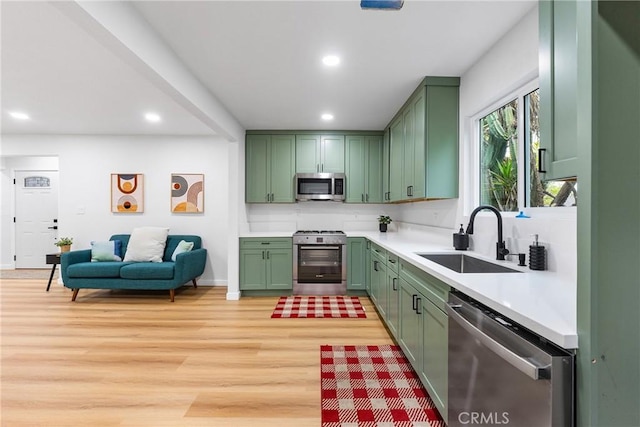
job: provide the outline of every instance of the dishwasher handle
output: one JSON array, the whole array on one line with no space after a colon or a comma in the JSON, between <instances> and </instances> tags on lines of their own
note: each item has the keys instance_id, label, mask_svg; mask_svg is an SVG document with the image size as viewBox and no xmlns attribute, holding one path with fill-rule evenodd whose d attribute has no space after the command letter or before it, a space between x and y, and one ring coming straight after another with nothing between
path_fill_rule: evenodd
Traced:
<instances>
[{"instance_id":1,"label":"dishwasher handle","mask_svg":"<svg viewBox=\"0 0 640 427\"><path fill-rule=\"evenodd\" d=\"M456 311L455 308L460 308L460 305L447 303L446 310L449 318L453 320L479 341L487 348L517 369L531 378L535 380L543 379L547 367L539 367L522 357L516 354L477 328Z\"/></svg>"}]
</instances>

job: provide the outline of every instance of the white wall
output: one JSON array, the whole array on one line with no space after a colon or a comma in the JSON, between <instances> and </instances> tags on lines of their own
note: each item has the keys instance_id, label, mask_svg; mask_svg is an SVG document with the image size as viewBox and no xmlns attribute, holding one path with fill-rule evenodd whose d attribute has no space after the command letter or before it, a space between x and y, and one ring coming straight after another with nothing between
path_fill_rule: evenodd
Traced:
<instances>
[{"instance_id":1,"label":"white wall","mask_svg":"<svg viewBox=\"0 0 640 427\"><path fill-rule=\"evenodd\" d=\"M228 148L230 143L218 137L139 136L18 136L3 135L2 156L58 156L60 181L59 202L59 233L74 237L74 249L89 248L91 240L107 239L111 234L130 233L134 227L148 225L169 227L172 234L197 234L203 238L203 246L209 250L205 272L200 280L201 284L226 284L228 276L227 266L228 234L238 235L235 230L229 230L229 171ZM203 173L205 177L205 212L201 214L175 214L170 212L170 173ZM110 173L144 173L144 214L117 214L110 211ZM5 175L14 174L7 157L3 174L3 199L5 191ZM14 227L2 222L3 235ZM6 209L3 202L3 217Z\"/></svg>"}]
</instances>

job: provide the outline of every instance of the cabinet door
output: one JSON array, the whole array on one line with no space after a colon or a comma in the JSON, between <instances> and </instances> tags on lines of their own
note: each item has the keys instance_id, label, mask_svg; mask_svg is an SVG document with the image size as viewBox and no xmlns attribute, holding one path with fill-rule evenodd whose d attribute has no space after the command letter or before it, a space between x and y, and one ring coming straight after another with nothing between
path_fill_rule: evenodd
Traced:
<instances>
[{"instance_id":1,"label":"cabinet door","mask_svg":"<svg viewBox=\"0 0 640 427\"><path fill-rule=\"evenodd\" d=\"M320 171L320 135L296 135L295 153L296 165L295 167L296 173L315 173Z\"/></svg>"},{"instance_id":2,"label":"cabinet door","mask_svg":"<svg viewBox=\"0 0 640 427\"><path fill-rule=\"evenodd\" d=\"M402 166L403 170L403 180L402 199L408 199L412 197L412 187L415 185L414 180L414 172L415 150L416 143L415 138L415 111L412 104L409 104L402 115L403 119L404 135L404 157Z\"/></svg>"},{"instance_id":3,"label":"cabinet door","mask_svg":"<svg viewBox=\"0 0 640 427\"><path fill-rule=\"evenodd\" d=\"M365 162L366 151L365 136L346 136L346 183L347 187L346 198L346 202L353 203L365 203L365 198L366 188L365 184L366 170L367 166Z\"/></svg>"},{"instance_id":4,"label":"cabinet door","mask_svg":"<svg viewBox=\"0 0 640 427\"><path fill-rule=\"evenodd\" d=\"M415 310L419 293L401 277L400 280L400 293L399 297L400 317L400 337L399 342L406 356L416 371L420 371L421 365L422 337L422 316Z\"/></svg>"},{"instance_id":5,"label":"cabinet door","mask_svg":"<svg viewBox=\"0 0 640 427\"><path fill-rule=\"evenodd\" d=\"M422 368L420 375L427 386L428 391L440 413L447 415L447 404L448 382L447 376L448 368L448 316L426 298L422 298L421 303L422 308L423 324Z\"/></svg>"},{"instance_id":6,"label":"cabinet door","mask_svg":"<svg viewBox=\"0 0 640 427\"><path fill-rule=\"evenodd\" d=\"M383 203L382 176L383 172L382 137L378 136L369 136L365 138L366 146L366 171L365 202L370 203Z\"/></svg>"},{"instance_id":7,"label":"cabinet door","mask_svg":"<svg viewBox=\"0 0 640 427\"><path fill-rule=\"evenodd\" d=\"M425 198L425 175L426 171L425 154L425 141L426 99L426 91L422 89L415 97L412 102L412 112L411 116L413 121L412 126L413 149L412 168L412 180L410 198ZM457 110L454 115L457 117Z\"/></svg>"},{"instance_id":8,"label":"cabinet door","mask_svg":"<svg viewBox=\"0 0 640 427\"><path fill-rule=\"evenodd\" d=\"M267 282L266 289L292 289L292 280L293 268L292 249L269 249L265 251L266 253L266 270Z\"/></svg>"},{"instance_id":9,"label":"cabinet door","mask_svg":"<svg viewBox=\"0 0 640 427\"><path fill-rule=\"evenodd\" d=\"M321 161L320 172L345 173L345 137L342 135L333 135L331 136L321 136Z\"/></svg>"},{"instance_id":10,"label":"cabinet door","mask_svg":"<svg viewBox=\"0 0 640 427\"><path fill-rule=\"evenodd\" d=\"M377 276L376 281L376 295L377 307L380 314L382 320L386 320L387 316L388 302L387 275L387 268L385 264L379 261L377 264L377 269L375 272Z\"/></svg>"},{"instance_id":11,"label":"cabinet door","mask_svg":"<svg viewBox=\"0 0 640 427\"><path fill-rule=\"evenodd\" d=\"M366 240L365 238L347 238L347 289L352 290L365 290L366 272L367 265L365 264Z\"/></svg>"},{"instance_id":12,"label":"cabinet door","mask_svg":"<svg viewBox=\"0 0 640 427\"><path fill-rule=\"evenodd\" d=\"M267 288L266 267L266 250L254 249L240 250L240 290L263 290Z\"/></svg>"},{"instance_id":13,"label":"cabinet door","mask_svg":"<svg viewBox=\"0 0 640 427\"><path fill-rule=\"evenodd\" d=\"M397 273L390 268L387 268L387 290L388 294L387 315L387 324L394 337L398 338L399 318L399 297L400 293L399 284L399 278Z\"/></svg>"},{"instance_id":14,"label":"cabinet door","mask_svg":"<svg viewBox=\"0 0 640 427\"><path fill-rule=\"evenodd\" d=\"M382 170L382 193L383 201L386 202L390 200L390 185L389 181L390 167L390 128L387 128L384 133L383 139Z\"/></svg>"},{"instance_id":15,"label":"cabinet door","mask_svg":"<svg viewBox=\"0 0 640 427\"><path fill-rule=\"evenodd\" d=\"M271 136L267 135L247 135L245 151L246 163L246 178L245 201L248 203L265 203L269 201L269 188L268 157L269 147L271 140Z\"/></svg>"},{"instance_id":16,"label":"cabinet door","mask_svg":"<svg viewBox=\"0 0 640 427\"><path fill-rule=\"evenodd\" d=\"M416 190L422 197L435 198L458 198L458 183L459 179L458 166L459 161L458 148L458 132L459 90L458 86L428 86L427 91L427 117L425 141L425 153L420 157L423 162L421 180L422 188Z\"/></svg>"},{"instance_id":17,"label":"cabinet door","mask_svg":"<svg viewBox=\"0 0 640 427\"><path fill-rule=\"evenodd\" d=\"M390 201L395 201L402 200L404 192L403 191L403 175L404 153L404 132L402 116L400 116L390 125L390 156L389 179L389 183Z\"/></svg>"},{"instance_id":18,"label":"cabinet door","mask_svg":"<svg viewBox=\"0 0 640 427\"><path fill-rule=\"evenodd\" d=\"M542 154L544 174L540 170L542 179L559 179L577 176L577 94L578 50L576 34L577 30L577 0L555 0L553 1L540 1L539 8L540 68L539 72L540 92L539 122L540 130L540 147L545 150Z\"/></svg>"},{"instance_id":19,"label":"cabinet door","mask_svg":"<svg viewBox=\"0 0 640 427\"><path fill-rule=\"evenodd\" d=\"M270 161L270 192L271 194L270 201L280 203L293 203L295 198L294 191L295 159L295 135L273 135L271 138Z\"/></svg>"}]
</instances>

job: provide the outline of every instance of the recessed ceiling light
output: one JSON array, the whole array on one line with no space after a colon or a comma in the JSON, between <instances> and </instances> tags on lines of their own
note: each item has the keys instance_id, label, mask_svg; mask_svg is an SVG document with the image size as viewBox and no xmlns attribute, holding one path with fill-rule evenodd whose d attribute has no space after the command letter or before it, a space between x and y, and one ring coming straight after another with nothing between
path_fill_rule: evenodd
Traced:
<instances>
[{"instance_id":1,"label":"recessed ceiling light","mask_svg":"<svg viewBox=\"0 0 640 427\"><path fill-rule=\"evenodd\" d=\"M145 115L145 119L151 122L158 122L162 119L161 118L158 114L154 113L146 113Z\"/></svg>"},{"instance_id":2,"label":"recessed ceiling light","mask_svg":"<svg viewBox=\"0 0 640 427\"><path fill-rule=\"evenodd\" d=\"M30 119L29 115L23 112L13 111L15 112L9 112L10 116L16 119L22 120L26 120Z\"/></svg>"},{"instance_id":3,"label":"recessed ceiling light","mask_svg":"<svg viewBox=\"0 0 640 427\"><path fill-rule=\"evenodd\" d=\"M332 114L328 113L325 113L321 115L322 120L329 121L334 119L334 116Z\"/></svg>"},{"instance_id":4,"label":"recessed ceiling light","mask_svg":"<svg viewBox=\"0 0 640 427\"><path fill-rule=\"evenodd\" d=\"M325 65L330 66L337 66L340 62L340 58L337 56L333 55L330 55L323 57L322 61Z\"/></svg>"}]
</instances>

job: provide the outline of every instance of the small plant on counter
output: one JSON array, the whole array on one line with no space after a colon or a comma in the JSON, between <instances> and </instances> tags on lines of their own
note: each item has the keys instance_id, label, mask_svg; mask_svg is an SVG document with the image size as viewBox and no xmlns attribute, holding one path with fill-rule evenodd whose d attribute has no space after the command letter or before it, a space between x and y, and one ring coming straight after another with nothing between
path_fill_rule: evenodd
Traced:
<instances>
[{"instance_id":1,"label":"small plant on counter","mask_svg":"<svg viewBox=\"0 0 640 427\"><path fill-rule=\"evenodd\" d=\"M388 216L384 215L380 215L378 219L379 223L379 228L380 232L386 232L387 230L387 225L391 223L392 219Z\"/></svg>"}]
</instances>

